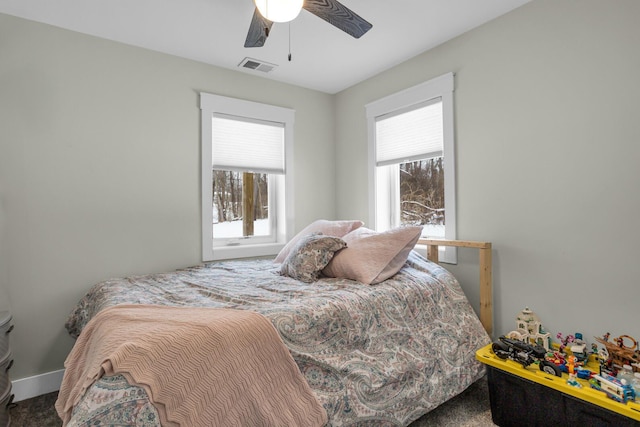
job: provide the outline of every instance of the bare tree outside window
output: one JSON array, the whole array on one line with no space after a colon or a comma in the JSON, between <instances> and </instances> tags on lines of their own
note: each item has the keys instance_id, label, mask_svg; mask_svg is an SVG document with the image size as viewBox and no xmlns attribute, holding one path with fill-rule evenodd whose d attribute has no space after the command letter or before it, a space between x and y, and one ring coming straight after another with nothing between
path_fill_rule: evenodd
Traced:
<instances>
[{"instance_id":1,"label":"bare tree outside window","mask_svg":"<svg viewBox=\"0 0 640 427\"><path fill-rule=\"evenodd\" d=\"M400 192L401 214L401 224L410 225L444 226L445 222L444 191L444 178L443 157L430 158L432 159L414 161L400 164Z\"/></svg>"},{"instance_id":2,"label":"bare tree outside window","mask_svg":"<svg viewBox=\"0 0 640 427\"><path fill-rule=\"evenodd\" d=\"M257 235L268 235L268 227L255 227L256 222L267 224L269 215L268 204L268 174L219 170L213 170L212 184L213 188L213 198L212 202L213 214L213 231L214 237L245 237Z\"/></svg>"}]
</instances>

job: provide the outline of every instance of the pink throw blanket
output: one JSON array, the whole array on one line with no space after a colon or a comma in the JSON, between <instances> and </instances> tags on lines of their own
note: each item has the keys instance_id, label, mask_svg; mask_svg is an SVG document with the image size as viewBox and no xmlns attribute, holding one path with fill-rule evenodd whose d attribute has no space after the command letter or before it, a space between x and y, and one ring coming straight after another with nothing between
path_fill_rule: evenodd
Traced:
<instances>
[{"instance_id":1,"label":"pink throw blanket","mask_svg":"<svg viewBox=\"0 0 640 427\"><path fill-rule=\"evenodd\" d=\"M327 414L318 402L277 332L268 319L255 312L229 309L170 307L146 305L121 305L105 309L92 319L82 332L65 363L66 370L55 408L65 424L69 421L73 407L92 384L103 375L123 374L131 382L144 388L157 409L163 426L323 426L327 421Z\"/></svg>"}]
</instances>

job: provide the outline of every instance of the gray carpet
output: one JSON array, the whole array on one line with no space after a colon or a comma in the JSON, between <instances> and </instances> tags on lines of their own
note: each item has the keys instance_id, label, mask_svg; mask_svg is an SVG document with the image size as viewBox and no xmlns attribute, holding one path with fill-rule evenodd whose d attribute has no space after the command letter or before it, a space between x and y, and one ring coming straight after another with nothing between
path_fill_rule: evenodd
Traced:
<instances>
[{"instance_id":1,"label":"gray carpet","mask_svg":"<svg viewBox=\"0 0 640 427\"><path fill-rule=\"evenodd\" d=\"M491 416L487 379L484 377L459 395L412 423L410 427L442 426L447 427L477 427L494 426ZM11 409L12 427L60 427L62 424L53 407L58 393L51 393L16 403Z\"/></svg>"}]
</instances>

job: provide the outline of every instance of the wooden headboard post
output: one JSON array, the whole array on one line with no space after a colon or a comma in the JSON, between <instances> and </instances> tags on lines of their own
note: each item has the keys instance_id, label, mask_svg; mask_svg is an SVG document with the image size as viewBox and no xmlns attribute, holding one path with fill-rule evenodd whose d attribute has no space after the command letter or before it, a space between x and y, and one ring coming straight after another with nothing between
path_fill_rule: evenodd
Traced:
<instances>
[{"instance_id":1,"label":"wooden headboard post","mask_svg":"<svg viewBox=\"0 0 640 427\"><path fill-rule=\"evenodd\" d=\"M457 240L419 239L417 244L427 245L427 258L433 262L439 263L438 254L438 246L448 246L472 248L477 248L479 251L479 263L480 275L479 279L480 293L480 313L479 317L482 324L489 335L492 336L492 321L493 317L492 308L492 244L488 242L469 241Z\"/></svg>"}]
</instances>

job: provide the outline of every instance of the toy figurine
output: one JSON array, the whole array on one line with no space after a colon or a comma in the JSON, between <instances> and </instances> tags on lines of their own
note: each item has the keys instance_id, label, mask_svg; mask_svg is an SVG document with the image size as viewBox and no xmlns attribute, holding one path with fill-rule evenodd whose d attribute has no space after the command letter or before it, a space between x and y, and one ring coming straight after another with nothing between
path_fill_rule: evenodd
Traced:
<instances>
[{"instance_id":1,"label":"toy figurine","mask_svg":"<svg viewBox=\"0 0 640 427\"><path fill-rule=\"evenodd\" d=\"M574 387L579 388L583 387L582 386L577 380L575 374L569 374L569 378L567 380L567 384Z\"/></svg>"},{"instance_id":2,"label":"toy figurine","mask_svg":"<svg viewBox=\"0 0 640 427\"><path fill-rule=\"evenodd\" d=\"M580 383L576 380L576 364L578 361L577 357L573 355L571 355L567 357L567 364L569 376L567 383L568 384L572 386L580 388L582 387Z\"/></svg>"},{"instance_id":3,"label":"toy figurine","mask_svg":"<svg viewBox=\"0 0 640 427\"><path fill-rule=\"evenodd\" d=\"M571 355L567 357L568 374L573 375L575 374L575 370L577 359L575 356Z\"/></svg>"}]
</instances>

